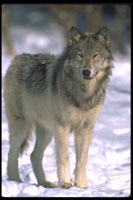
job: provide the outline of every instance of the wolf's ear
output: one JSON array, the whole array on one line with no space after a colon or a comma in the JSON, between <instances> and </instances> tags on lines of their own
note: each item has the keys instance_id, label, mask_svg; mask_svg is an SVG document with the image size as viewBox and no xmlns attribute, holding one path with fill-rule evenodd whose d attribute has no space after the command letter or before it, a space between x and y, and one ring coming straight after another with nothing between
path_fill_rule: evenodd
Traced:
<instances>
[{"instance_id":1,"label":"wolf's ear","mask_svg":"<svg viewBox=\"0 0 133 200\"><path fill-rule=\"evenodd\" d=\"M70 30L69 29L69 34L68 38L69 42L69 45L71 45L79 41L82 36L83 36L83 32L79 29L73 26L72 26Z\"/></svg>"},{"instance_id":2,"label":"wolf's ear","mask_svg":"<svg viewBox=\"0 0 133 200\"><path fill-rule=\"evenodd\" d=\"M110 36L109 31L107 27L104 27L102 28L95 33L95 38L99 39L100 41L105 43L107 47L110 47Z\"/></svg>"}]
</instances>

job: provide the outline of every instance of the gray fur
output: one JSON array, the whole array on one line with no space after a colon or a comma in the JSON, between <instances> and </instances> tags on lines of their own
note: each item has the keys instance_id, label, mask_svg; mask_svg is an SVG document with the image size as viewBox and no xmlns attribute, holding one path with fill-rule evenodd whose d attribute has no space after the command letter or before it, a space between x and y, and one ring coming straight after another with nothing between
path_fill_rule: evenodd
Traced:
<instances>
[{"instance_id":1,"label":"gray fur","mask_svg":"<svg viewBox=\"0 0 133 200\"><path fill-rule=\"evenodd\" d=\"M31 155L31 160L34 172L36 176L39 185L43 185L45 187L55 187L55 185L47 180L43 171L42 162L43 154L45 149L50 142L53 136L54 136L56 148L57 165L58 185L63 188L68 188L72 186L69 167L68 140L69 133L74 130L75 134L76 165L75 172L75 185L80 188L87 188L86 171L86 167L89 147L93 133L93 129L104 101L106 88L113 67L112 60L112 56L110 50L109 34L107 28L103 28L94 33L85 33L78 29L79 28L72 27L69 33L68 40L68 45L60 56L55 56L47 54L38 54L34 55L28 54L17 55L8 69L5 79L4 95L10 135L10 148L8 156L8 165L7 170L9 179L12 180L21 181L18 169L18 156L25 148L29 138L33 125L35 126L36 138L36 143L33 151Z\"/></svg>"}]
</instances>

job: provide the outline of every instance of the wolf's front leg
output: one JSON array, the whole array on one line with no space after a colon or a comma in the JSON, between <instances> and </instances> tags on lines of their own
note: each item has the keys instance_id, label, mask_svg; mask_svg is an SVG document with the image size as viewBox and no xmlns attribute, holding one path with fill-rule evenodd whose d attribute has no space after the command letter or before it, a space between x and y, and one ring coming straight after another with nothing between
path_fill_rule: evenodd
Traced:
<instances>
[{"instance_id":1,"label":"wolf's front leg","mask_svg":"<svg viewBox=\"0 0 133 200\"><path fill-rule=\"evenodd\" d=\"M59 186L63 188L70 188L72 186L71 181L69 165L69 158L68 143L69 129L68 127L64 127L58 124L57 131L55 134L56 153L57 165L57 171Z\"/></svg>"},{"instance_id":2,"label":"wolf's front leg","mask_svg":"<svg viewBox=\"0 0 133 200\"><path fill-rule=\"evenodd\" d=\"M75 132L75 142L76 156L76 160L75 177L75 186L79 187L80 188L85 188L87 187L86 172L86 167L88 156L88 152L92 137L93 133L93 128L90 129L86 127L87 128L84 128Z\"/></svg>"}]
</instances>

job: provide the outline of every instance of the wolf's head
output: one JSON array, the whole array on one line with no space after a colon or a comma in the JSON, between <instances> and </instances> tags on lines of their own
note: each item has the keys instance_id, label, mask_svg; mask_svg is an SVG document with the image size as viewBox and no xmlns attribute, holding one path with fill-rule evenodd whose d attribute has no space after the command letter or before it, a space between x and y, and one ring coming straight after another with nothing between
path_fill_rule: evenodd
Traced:
<instances>
[{"instance_id":1,"label":"wolf's head","mask_svg":"<svg viewBox=\"0 0 133 200\"><path fill-rule=\"evenodd\" d=\"M104 27L99 30L95 33L87 32L83 32L77 28L76 27L72 27L69 32L68 43L69 52L68 55L68 60L69 64L75 68L80 72L80 76L84 79L91 79L95 77L98 73L106 68L110 65L112 58L110 51L110 43L109 32L107 27Z\"/></svg>"}]
</instances>

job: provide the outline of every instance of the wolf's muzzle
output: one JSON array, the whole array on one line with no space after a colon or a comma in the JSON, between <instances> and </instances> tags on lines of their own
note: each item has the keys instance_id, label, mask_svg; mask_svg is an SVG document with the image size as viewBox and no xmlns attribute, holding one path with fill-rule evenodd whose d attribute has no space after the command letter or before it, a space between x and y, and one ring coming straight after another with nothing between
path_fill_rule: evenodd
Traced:
<instances>
[{"instance_id":1,"label":"wolf's muzzle","mask_svg":"<svg viewBox=\"0 0 133 200\"><path fill-rule=\"evenodd\" d=\"M82 72L83 78L85 79L89 79L91 74L91 71L88 69L84 69Z\"/></svg>"},{"instance_id":2,"label":"wolf's muzzle","mask_svg":"<svg viewBox=\"0 0 133 200\"><path fill-rule=\"evenodd\" d=\"M83 69L82 72L82 77L85 79L91 79L95 77L97 75L98 71L94 71L89 69Z\"/></svg>"}]
</instances>

